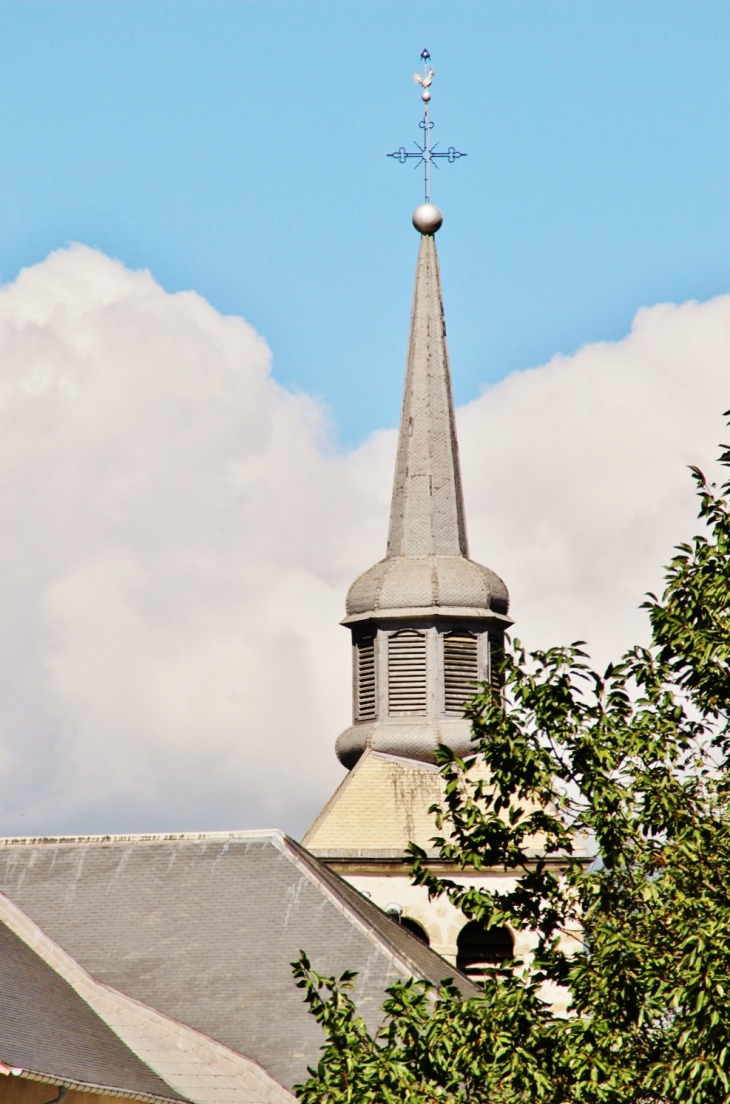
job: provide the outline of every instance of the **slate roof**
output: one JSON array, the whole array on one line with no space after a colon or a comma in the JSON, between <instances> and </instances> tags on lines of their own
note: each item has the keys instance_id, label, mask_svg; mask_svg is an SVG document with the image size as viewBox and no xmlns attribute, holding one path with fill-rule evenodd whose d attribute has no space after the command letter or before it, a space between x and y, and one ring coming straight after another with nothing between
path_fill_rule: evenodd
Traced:
<instances>
[{"instance_id":1,"label":"slate roof","mask_svg":"<svg viewBox=\"0 0 730 1104\"><path fill-rule=\"evenodd\" d=\"M256 1061L285 1087L305 1077L306 1065L316 1063L323 1037L293 981L289 964L303 948L319 973L338 974L347 969L359 971L354 995L361 1012L372 1027L379 1021L383 990L396 979L412 974L436 982L456 973L452 967L304 849L277 831L168 836L22 840L0 840L0 889L96 979ZM465 994L477 992L466 978L455 975Z\"/></svg>"},{"instance_id":2,"label":"slate roof","mask_svg":"<svg viewBox=\"0 0 730 1104\"><path fill-rule=\"evenodd\" d=\"M4 924L0 921L0 1061L42 1079L78 1089L106 1090L112 1093L149 1101L181 1101L185 1100L142 1062L95 1013L64 979Z\"/></svg>"},{"instance_id":3,"label":"slate roof","mask_svg":"<svg viewBox=\"0 0 730 1104\"><path fill-rule=\"evenodd\" d=\"M257 1063L203 1034L96 980L5 895L0 894L0 921L33 952L54 970L130 1050L180 1096L195 1104L295 1104L295 1098ZM59 1079L42 1073L23 1075L57 1083Z\"/></svg>"}]
</instances>

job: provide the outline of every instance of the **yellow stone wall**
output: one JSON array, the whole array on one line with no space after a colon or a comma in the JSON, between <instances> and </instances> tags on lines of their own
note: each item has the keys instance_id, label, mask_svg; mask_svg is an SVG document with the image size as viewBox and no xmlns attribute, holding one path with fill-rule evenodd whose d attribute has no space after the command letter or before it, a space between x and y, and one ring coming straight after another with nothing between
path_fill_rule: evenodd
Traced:
<instances>
[{"instance_id":1,"label":"yellow stone wall","mask_svg":"<svg viewBox=\"0 0 730 1104\"><path fill-rule=\"evenodd\" d=\"M431 838L440 834L429 808L443 800L443 783L438 768L429 764L368 751L346 777L302 840L303 845L315 851L396 851L402 854L411 841L427 849L432 849ZM484 764L476 763L469 774L471 779L488 777Z\"/></svg>"},{"instance_id":2,"label":"yellow stone wall","mask_svg":"<svg viewBox=\"0 0 730 1104\"><path fill-rule=\"evenodd\" d=\"M58 1086L42 1083L11 1075L1 1075L0 1080L0 1104L45 1104L54 1099L58 1092ZM69 1089L64 1100L64 1104L121 1104L122 1099L130 1099L114 1096L83 1092Z\"/></svg>"},{"instance_id":3,"label":"yellow stone wall","mask_svg":"<svg viewBox=\"0 0 730 1104\"><path fill-rule=\"evenodd\" d=\"M427 933L431 948L453 965L456 963L458 934L467 921L462 912L453 906L446 896L429 901L425 887L414 886L406 870L401 873L358 873L354 871L339 870L343 877L361 892L366 894L384 911L391 904L398 904L402 909L402 915L416 921ZM458 875L452 879L464 885L484 886L504 892L515 885L514 877L497 872L488 873L463 877ZM530 942L517 933L515 948L517 954L529 953Z\"/></svg>"},{"instance_id":4,"label":"yellow stone wall","mask_svg":"<svg viewBox=\"0 0 730 1104\"><path fill-rule=\"evenodd\" d=\"M430 765L370 751L365 753L345 779L301 842L385 911L391 905L399 905L403 916L415 920L427 933L431 947L452 965L456 963L458 934L467 921L463 913L452 905L446 897L430 900L425 889L412 884L404 854L407 844L412 841L427 849L432 849L431 839L439 833L429 807L443 800L443 784L438 769ZM469 871L443 870L444 874L457 882L504 893L515 886L515 875L499 870ZM516 956L528 957L535 940L525 933L513 932ZM564 998L560 993L550 991L549 1000L558 1008ZM471 777L486 777L486 767L476 763ZM529 842L538 850L542 841L536 838Z\"/></svg>"},{"instance_id":5,"label":"yellow stone wall","mask_svg":"<svg viewBox=\"0 0 730 1104\"><path fill-rule=\"evenodd\" d=\"M429 807L442 799L441 779L436 767L371 753L363 756L341 785L303 839L304 846L314 849L349 850L388 850L404 852L408 842L413 841L424 847L429 847L429 839L436 834L434 818L428 812Z\"/></svg>"}]
</instances>

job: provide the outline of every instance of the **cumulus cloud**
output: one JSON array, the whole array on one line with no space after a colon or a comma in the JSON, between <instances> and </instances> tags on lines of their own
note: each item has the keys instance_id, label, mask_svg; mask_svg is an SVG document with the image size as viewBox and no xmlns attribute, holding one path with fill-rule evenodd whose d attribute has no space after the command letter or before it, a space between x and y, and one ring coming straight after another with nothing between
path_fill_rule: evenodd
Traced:
<instances>
[{"instance_id":1,"label":"cumulus cloud","mask_svg":"<svg viewBox=\"0 0 730 1104\"><path fill-rule=\"evenodd\" d=\"M87 248L56 253L0 292L0 610L0 736L4 830L171 828L300 820L340 774L331 754L332 726L347 715L349 670L343 630L339 628L343 545L334 539L333 513L339 515L355 546L356 514L341 462L328 454L321 411L306 395L294 396L272 381L268 346L242 319L222 317L195 294L167 295L147 273L135 273Z\"/></svg>"},{"instance_id":2,"label":"cumulus cloud","mask_svg":"<svg viewBox=\"0 0 730 1104\"><path fill-rule=\"evenodd\" d=\"M638 609L647 590L662 590L663 569L676 544L698 531L697 504L687 467L695 463L709 476L718 476L718 442L727 439L723 413L730 405L730 296L722 296L705 303L664 304L638 311L629 335L619 342L587 345L571 356L559 356L543 367L511 375L460 412L461 437L474 557L485 555L511 586L514 634L535 647L584 638L598 661L615 657L632 643L648 641L646 614Z\"/></svg>"},{"instance_id":3,"label":"cumulus cloud","mask_svg":"<svg viewBox=\"0 0 730 1104\"><path fill-rule=\"evenodd\" d=\"M349 638L339 624L348 582L383 553L396 435L382 430L348 455L332 448L324 413L313 400L276 384L266 343L240 318L223 317L193 293L169 295L146 272L133 272L90 248L77 247L55 253L0 290L0 771L2 832L155 830L276 825L302 832L341 777L332 742L350 716ZM642 636L645 618L635 610L645 589L657 586L673 544L692 533L695 507L685 465L711 465L729 404L730 296L706 302L643 309L623 342L589 346L540 368L510 376L458 413L472 555L501 572L512 592L515 630L529 645L586 637L602 659Z\"/></svg>"}]
</instances>

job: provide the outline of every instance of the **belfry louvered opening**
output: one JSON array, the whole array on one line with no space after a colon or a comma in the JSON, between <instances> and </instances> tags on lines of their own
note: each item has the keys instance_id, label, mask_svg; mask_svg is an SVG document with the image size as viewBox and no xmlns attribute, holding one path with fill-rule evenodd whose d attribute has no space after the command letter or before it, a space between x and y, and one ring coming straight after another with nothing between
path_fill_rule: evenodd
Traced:
<instances>
[{"instance_id":1,"label":"belfry louvered opening","mask_svg":"<svg viewBox=\"0 0 730 1104\"><path fill-rule=\"evenodd\" d=\"M376 683L375 660L375 640L373 635L359 639L356 648L356 686L357 720L369 720L376 718Z\"/></svg>"},{"instance_id":2,"label":"belfry louvered opening","mask_svg":"<svg viewBox=\"0 0 730 1104\"><path fill-rule=\"evenodd\" d=\"M425 714L427 705L427 658L425 634L416 630L405 629L388 636L388 706L390 714Z\"/></svg>"},{"instance_id":3,"label":"belfry louvered opening","mask_svg":"<svg viewBox=\"0 0 730 1104\"><path fill-rule=\"evenodd\" d=\"M479 675L478 662L478 641L476 636L466 631L453 631L443 635L445 713L462 715L465 701L475 693Z\"/></svg>"}]
</instances>

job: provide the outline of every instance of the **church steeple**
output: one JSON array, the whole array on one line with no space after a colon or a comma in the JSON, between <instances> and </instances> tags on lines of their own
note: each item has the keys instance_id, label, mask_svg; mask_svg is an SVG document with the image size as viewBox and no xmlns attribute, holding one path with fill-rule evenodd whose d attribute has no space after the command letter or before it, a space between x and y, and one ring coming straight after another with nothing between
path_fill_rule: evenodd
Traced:
<instances>
[{"instance_id":1,"label":"church steeple","mask_svg":"<svg viewBox=\"0 0 730 1104\"><path fill-rule=\"evenodd\" d=\"M404 391L390 520L387 556L468 555L463 498L438 259L434 234L423 234L421 240L417 263Z\"/></svg>"},{"instance_id":2,"label":"church steeple","mask_svg":"<svg viewBox=\"0 0 730 1104\"><path fill-rule=\"evenodd\" d=\"M443 781L434 765L437 746L444 743L462 756L473 750L470 723L463 717L465 701L474 694L477 682L497 678L496 662L509 621L507 588L495 573L469 558L440 277L435 236L443 221L440 210L430 202L429 172L432 159L441 157L451 162L464 155L451 148L443 151L431 149L429 107L433 76L428 51L423 51L424 71L416 75L425 109L421 125L423 136L414 153L402 147L390 155L403 164L416 157L423 164L425 201L413 214L414 225L420 233L387 549L385 557L358 577L349 589L344 624L351 631L353 668L353 722L336 740L337 755L349 772L304 837L304 845L413 932L461 968L496 961L492 945L474 951L474 924L464 925L465 917L447 902L432 903L421 887L413 887L403 855L409 840L429 848L436 828L429 808L444 800ZM490 871L482 871L470 877L470 884L493 883ZM513 942L505 928L499 954Z\"/></svg>"},{"instance_id":3,"label":"church steeple","mask_svg":"<svg viewBox=\"0 0 730 1104\"><path fill-rule=\"evenodd\" d=\"M348 592L345 625L352 630L354 722L337 740L337 754L345 766L352 767L367 749L423 761L432 761L437 746L443 742L464 755L470 748L470 727L463 717L463 704L481 680L492 677L495 651L501 649L504 630L509 625L507 588L493 571L469 559L463 497L438 258L434 236L443 222L440 210L430 202L430 164L435 157L464 157L453 149L437 153L430 147L429 91L433 76L424 50L424 73L416 75L425 105L423 142L413 154L403 148L391 155L403 162L417 156L424 164L425 202L414 211L413 224L421 234L415 280L403 399L386 557L357 578Z\"/></svg>"}]
</instances>

